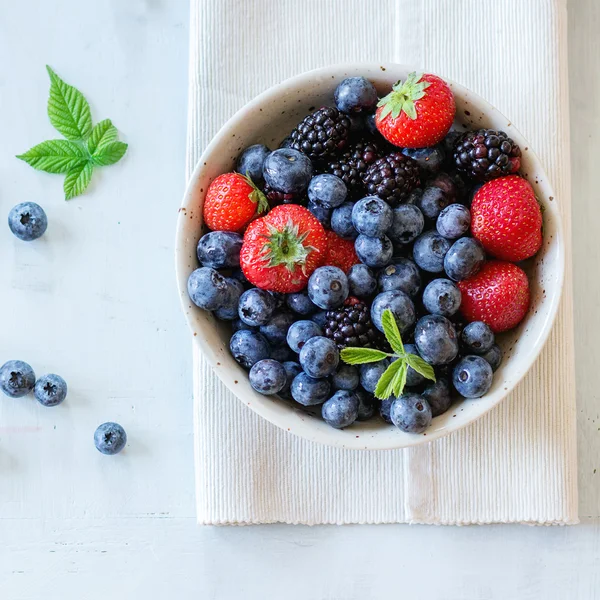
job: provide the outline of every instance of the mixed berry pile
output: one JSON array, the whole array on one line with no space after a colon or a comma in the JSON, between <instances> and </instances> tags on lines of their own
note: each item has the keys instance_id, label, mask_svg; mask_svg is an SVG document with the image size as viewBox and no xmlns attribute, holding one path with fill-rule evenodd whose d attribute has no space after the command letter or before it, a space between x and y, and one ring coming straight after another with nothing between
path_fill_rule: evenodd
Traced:
<instances>
[{"instance_id":1,"label":"mixed berry pile","mask_svg":"<svg viewBox=\"0 0 600 600\"><path fill-rule=\"evenodd\" d=\"M305 117L274 151L258 143L242 151L234 171L217 177L206 192L203 221L210 230L198 241L197 254L201 266L190 275L187 288L193 303L231 325L230 354L248 371L251 385L260 394L279 396L305 406L320 405L324 421L339 429L378 415L406 432L421 433L458 398L480 398L488 391L503 354L494 336L520 324L530 303L528 277L517 263L535 255L542 243L542 215L531 185L519 175L521 150L504 132L491 130L454 131L455 102L449 86L437 76L412 74L380 100L373 84L361 76L346 79L336 88L332 104Z\"/></svg>"}]
</instances>

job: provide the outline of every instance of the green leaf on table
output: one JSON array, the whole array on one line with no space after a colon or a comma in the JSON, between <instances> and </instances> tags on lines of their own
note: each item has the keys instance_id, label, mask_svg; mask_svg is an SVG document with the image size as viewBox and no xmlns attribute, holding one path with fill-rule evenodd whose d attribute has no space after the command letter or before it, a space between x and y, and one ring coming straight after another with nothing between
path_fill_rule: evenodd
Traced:
<instances>
[{"instance_id":1,"label":"green leaf on table","mask_svg":"<svg viewBox=\"0 0 600 600\"><path fill-rule=\"evenodd\" d=\"M99 146L101 146L117 140L118 136L118 130L112 123L110 119L105 119L94 126L86 143L87 148L90 154L94 154Z\"/></svg>"},{"instance_id":2,"label":"green leaf on table","mask_svg":"<svg viewBox=\"0 0 600 600\"><path fill-rule=\"evenodd\" d=\"M340 355L343 361L351 365L371 363L381 361L390 355L379 350L367 348L361 348L349 347L342 349Z\"/></svg>"},{"instance_id":3,"label":"green leaf on table","mask_svg":"<svg viewBox=\"0 0 600 600\"><path fill-rule=\"evenodd\" d=\"M406 354L406 361L408 365L414 370L419 373L424 377L435 382L436 380L435 373L433 367L423 359L419 356L412 354Z\"/></svg>"},{"instance_id":4,"label":"green leaf on table","mask_svg":"<svg viewBox=\"0 0 600 600\"><path fill-rule=\"evenodd\" d=\"M66 173L73 168L87 161L86 151L79 145L71 141L58 139L43 142L33 147L23 154L16 157L26 162L35 169L55 174Z\"/></svg>"},{"instance_id":5,"label":"green leaf on table","mask_svg":"<svg viewBox=\"0 0 600 600\"><path fill-rule=\"evenodd\" d=\"M398 359L390 364L381 376L377 383L374 394L379 399L386 399L395 394L395 390L398 386L399 379L402 377L402 372L404 372L404 380L406 377L406 365L403 360Z\"/></svg>"},{"instance_id":6,"label":"green leaf on table","mask_svg":"<svg viewBox=\"0 0 600 600\"><path fill-rule=\"evenodd\" d=\"M395 318L391 310L387 309L383 311L382 320L382 324L385 336L393 350L398 356L403 356L405 351L398 326Z\"/></svg>"},{"instance_id":7,"label":"green leaf on table","mask_svg":"<svg viewBox=\"0 0 600 600\"><path fill-rule=\"evenodd\" d=\"M65 200L69 200L83 193L88 186L90 182L93 170L93 166L90 160L71 169L67 174L65 178L64 185Z\"/></svg>"},{"instance_id":8,"label":"green leaf on table","mask_svg":"<svg viewBox=\"0 0 600 600\"><path fill-rule=\"evenodd\" d=\"M92 130L92 121L90 107L82 93L59 78L48 65L47 70L51 81L50 92L47 109L50 122L66 139L73 141L80 141L85 139Z\"/></svg>"},{"instance_id":9,"label":"green leaf on table","mask_svg":"<svg viewBox=\"0 0 600 600\"><path fill-rule=\"evenodd\" d=\"M128 147L126 143L119 141L113 141L99 146L92 155L91 160L92 158L93 163L99 166L106 166L114 164L122 158Z\"/></svg>"}]
</instances>

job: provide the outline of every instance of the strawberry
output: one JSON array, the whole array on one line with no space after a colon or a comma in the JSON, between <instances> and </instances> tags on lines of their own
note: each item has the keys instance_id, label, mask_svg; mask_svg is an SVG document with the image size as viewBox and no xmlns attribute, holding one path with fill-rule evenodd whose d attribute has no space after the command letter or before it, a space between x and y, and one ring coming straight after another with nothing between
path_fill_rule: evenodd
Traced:
<instances>
[{"instance_id":1,"label":"strawberry","mask_svg":"<svg viewBox=\"0 0 600 600\"><path fill-rule=\"evenodd\" d=\"M340 237L333 231L326 231L327 241L327 249L323 265L329 265L338 267L347 273L352 266L360 262L356 254L353 240L347 240Z\"/></svg>"},{"instance_id":2,"label":"strawberry","mask_svg":"<svg viewBox=\"0 0 600 600\"><path fill-rule=\"evenodd\" d=\"M529 283L525 272L518 266L509 262L497 261L491 261L486 263L476 275L457 283L462 295L460 311L468 321L482 321L488 324L495 333L511 329L518 325L527 313L530 300Z\"/></svg>"},{"instance_id":3,"label":"strawberry","mask_svg":"<svg viewBox=\"0 0 600 600\"><path fill-rule=\"evenodd\" d=\"M309 210L299 205L289 204L275 207L267 215L252 222L248 227L245 233L240 255L240 263L245 276L255 286L266 290L289 293L299 291L305 287L312 272L323 263L327 250L327 239L325 231L320 223Z\"/></svg>"},{"instance_id":4,"label":"strawberry","mask_svg":"<svg viewBox=\"0 0 600 600\"><path fill-rule=\"evenodd\" d=\"M209 228L216 231L228 231L239 232L243 230L254 217L268 209L268 204L264 195L256 186L249 177L236 173L227 173L219 176L211 182L206 194L203 211L204 221Z\"/></svg>"},{"instance_id":5,"label":"strawberry","mask_svg":"<svg viewBox=\"0 0 600 600\"><path fill-rule=\"evenodd\" d=\"M375 119L376 127L385 138L394 145L407 148L420 148L432 146L440 142L447 134L453 122L456 108L452 92L444 80L432 74L417 75L413 71L404 82L399 81L394 85L391 92L379 101Z\"/></svg>"},{"instance_id":6,"label":"strawberry","mask_svg":"<svg viewBox=\"0 0 600 600\"><path fill-rule=\"evenodd\" d=\"M515 175L510 175L492 180L482 186L474 196L471 209L471 228L473 236L480 241L488 253L499 259L517 262L530 257L537 253L542 243L542 215L532 187L525 179Z\"/></svg>"}]
</instances>

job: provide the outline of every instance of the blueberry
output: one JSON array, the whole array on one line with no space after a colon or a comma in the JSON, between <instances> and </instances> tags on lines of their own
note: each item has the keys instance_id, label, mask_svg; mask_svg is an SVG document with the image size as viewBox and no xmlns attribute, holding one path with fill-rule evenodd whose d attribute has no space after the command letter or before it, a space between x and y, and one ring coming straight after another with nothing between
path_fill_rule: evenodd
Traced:
<instances>
[{"instance_id":1,"label":"blueberry","mask_svg":"<svg viewBox=\"0 0 600 600\"><path fill-rule=\"evenodd\" d=\"M316 269L310 277L308 283L308 294L310 299L314 304L323 309L331 309L340 307L349 295L348 279L342 270L337 267L329 266L324 266Z\"/></svg>"},{"instance_id":2,"label":"blueberry","mask_svg":"<svg viewBox=\"0 0 600 600\"><path fill-rule=\"evenodd\" d=\"M267 146L260 144L256 144L250 146L243 151L238 158L236 166L236 171L251 178L255 184L261 184L263 180L263 166L266 159L271 151Z\"/></svg>"},{"instance_id":3,"label":"blueberry","mask_svg":"<svg viewBox=\"0 0 600 600\"><path fill-rule=\"evenodd\" d=\"M323 226L328 229L331 227L331 223L332 209L323 205L319 202L309 201L307 206L308 210L312 213Z\"/></svg>"},{"instance_id":4,"label":"blueberry","mask_svg":"<svg viewBox=\"0 0 600 600\"><path fill-rule=\"evenodd\" d=\"M439 234L448 239L455 239L459 238L467 233L469 229L471 221L470 211L464 206L460 204L451 204L443 209L437 219L436 228Z\"/></svg>"},{"instance_id":5,"label":"blueberry","mask_svg":"<svg viewBox=\"0 0 600 600\"><path fill-rule=\"evenodd\" d=\"M323 335L321 328L316 323L311 320L300 320L291 325L287 333L287 343L293 351L299 353L302 348L309 339Z\"/></svg>"},{"instance_id":6,"label":"blueberry","mask_svg":"<svg viewBox=\"0 0 600 600\"><path fill-rule=\"evenodd\" d=\"M284 387L287 381L287 377L285 369L281 363L272 359L263 359L253 365L249 373L249 377L250 383L254 390L264 395L274 395L281 391Z\"/></svg>"},{"instance_id":7,"label":"blueberry","mask_svg":"<svg viewBox=\"0 0 600 600\"><path fill-rule=\"evenodd\" d=\"M339 352L335 343L328 338L321 336L318 336L308 339L300 350L299 361L305 372L310 376L314 378L321 378L326 377L335 372L339 363Z\"/></svg>"},{"instance_id":8,"label":"blueberry","mask_svg":"<svg viewBox=\"0 0 600 600\"><path fill-rule=\"evenodd\" d=\"M310 201L318 203L328 208L332 209L338 207L344 203L347 195L347 189L343 180L336 176L331 174L319 174L312 178L308 187L308 197Z\"/></svg>"},{"instance_id":9,"label":"blueberry","mask_svg":"<svg viewBox=\"0 0 600 600\"><path fill-rule=\"evenodd\" d=\"M349 287L349 294L352 296L363 299L371 297L377 291L377 280L372 270L364 264L356 264L351 267L347 274L347 276Z\"/></svg>"},{"instance_id":10,"label":"blueberry","mask_svg":"<svg viewBox=\"0 0 600 600\"><path fill-rule=\"evenodd\" d=\"M286 342L286 338L289 328L296 319L295 315L288 311L281 311L275 312L268 322L263 325L261 325L259 331L267 340L271 345L276 346L284 344Z\"/></svg>"},{"instance_id":11,"label":"blueberry","mask_svg":"<svg viewBox=\"0 0 600 600\"><path fill-rule=\"evenodd\" d=\"M49 407L57 406L59 404L63 402L67 394L67 384L63 378L55 374L49 374L41 377L36 381L34 389L34 395L40 404Z\"/></svg>"},{"instance_id":12,"label":"blueberry","mask_svg":"<svg viewBox=\"0 0 600 600\"><path fill-rule=\"evenodd\" d=\"M481 355L490 365L494 373L499 367L502 361L503 356L503 352L497 344L494 344L491 349L487 352Z\"/></svg>"},{"instance_id":13,"label":"blueberry","mask_svg":"<svg viewBox=\"0 0 600 600\"><path fill-rule=\"evenodd\" d=\"M352 212L352 222L355 229L361 234L371 237L378 237L383 236L392 225L393 217L392 209L385 201L375 196L368 196L355 203Z\"/></svg>"},{"instance_id":14,"label":"blueberry","mask_svg":"<svg viewBox=\"0 0 600 600\"><path fill-rule=\"evenodd\" d=\"M263 170L264 181L274 190L289 194L299 194L304 192L307 188L312 176L312 164L309 158L297 150L289 148L283 148L271 152L265 159Z\"/></svg>"},{"instance_id":15,"label":"blueberry","mask_svg":"<svg viewBox=\"0 0 600 600\"><path fill-rule=\"evenodd\" d=\"M389 291L398 290L402 291L411 297L415 297L419 292L421 285L421 278L419 269L413 261L403 258L398 258L394 264L389 265L380 271L378 278L378 282L380 291Z\"/></svg>"},{"instance_id":16,"label":"blueberry","mask_svg":"<svg viewBox=\"0 0 600 600\"><path fill-rule=\"evenodd\" d=\"M0 366L0 390L9 397L16 398L21 397L29 393L34 387L36 379L35 374L31 366L24 362L19 360L11 360Z\"/></svg>"},{"instance_id":17,"label":"blueberry","mask_svg":"<svg viewBox=\"0 0 600 600\"><path fill-rule=\"evenodd\" d=\"M339 390L332 397L323 404L322 409L322 416L326 423L337 429L341 429L351 425L358 419L358 410L359 402L357 397L354 393L344 390Z\"/></svg>"},{"instance_id":18,"label":"blueberry","mask_svg":"<svg viewBox=\"0 0 600 600\"><path fill-rule=\"evenodd\" d=\"M244 286L240 281L232 278L226 278L229 285L229 298L226 304L214 311L215 316L220 320L231 321L238 319L238 308L239 300L244 291Z\"/></svg>"},{"instance_id":19,"label":"blueberry","mask_svg":"<svg viewBox=\"0 0 600 600\"><path fill-rule=\"evenodd\" d=\"M451 198L446 195L443 190L437 187L426 187L419 201L419 207L425 217L432 220L437 219L442 210L448 206L451 202Z\"/></svg>"},{"instance_id":20,"label":"blueberry","mask_svg":"<svg viewBox=\"0 0 600 600\"><path fill-rule=\"evenodd\" d=\"M302 368L297 362L293 361L286 361L282 363L286 373L286 382L283 388L280 390L279 395L284 398L289 399L291 398L291 386L292 382L296 376L302 372Z\"/></svg>"},{"instance_id":21,"label":"blueberry","mask_svg":"<svg viewBox=\"0 0 600 600\"><path fill-rule=\"evenodd\" d=\"M329 397L330 391L330 383L325 379L316 379L311 377L302 371L293 380L291 384L291 394L294 400L300 404L307 406L322 404Z\"/></svg>"},{"instance_id":22,"label":"blueberry","mask_svg":"<svg viewBox=\"0 0 600 600\"><path fill-rule=\"evenodd\" d=\"M286 302L289 308L296 313L302 315L310 315L317 311L318 307L311 301L306 290L288 294L286 298Z\"/></svg>"},{"instance_id":23,"label":"blueberry","mask_svg":"<svg viewBox=\"0 0 600 600\"><path fill-rule=\"evenodd\" d=\"M415 307L408 295L398 289L377 294L371 306L371 319L376 328L383 332L382 318L383 312L387 309L391 310L396 320L400 333L404 334L414 326L416 319Z\"/></svg>"},{"instance_id":24,"label":"blueberry","mask_svg":"<svg viewBox=\"0 0 600 600\"><path fill-rule=\"evenodd\" d=\"M229 305L231 298L232 288L230 282L222 275L214 269L209 267L200 267L191 273L188 280L188 293L192 301L200 308L211 311Z\"/></svg>"},{"instance_id":25,"label":"blueberry","mask_svg":"<svg viewBox=\"0 0 600 600\"><path fill-rule=\"evenodd\" d=\"M432 412L428 403L421 395L414 393L406 393L394 400L391 405L390 412L390 416L392 423L402 431L410 433L423 433L431 423L432 419Z\"/></svg>"},{"instance_id":26,"label":"blueberry","mask_svg":"<svg viewBox=\"0 0 600 600\"><path fill-rule=\"evenodd\" d=\"M23 241L32 241L39 238L45 233L48 224L46 213L38 204L31 202L26 202L15 205L10 211L8 217L8 224L11 231L16 237Z\"/></svg>"},{"instance_id":27,"label":"blueberry","mask_svg":"<svg viewBox=\"0 0 600 600\"><path fill-rule=\"evenodd\" d=\"M439 172L442 167L446 157L446 153L443 144L440 144L432 147L420 148L403 148L401 151L404 155L415 160L424 173L431 175Z\"/></svg>"},{"instance_id":28,"label":"blueberry","mask_svg":"<svg viewBox=\"0 0 600 600\"><path fill-rule=\"evenodd\" d=\"M328 321L327 314L328 311L323 310L317 312L311 316L311 320L317 324L323 330L326 326Z\"/></svg>"},{"instance_id":29,"label":"blueberry","mask_svg":"<svg viewBox=\"0 0 600 600\"><path fill-rule=\"evenodd\" d=\"M390 414L392 402L396 399L392 396L387 399L381 400L379 408L379 413L381 417L385 422L389 424L393 424L391 418Z\"/></svg>"},{"instance_id":30,"label":"blueberry","mask_svg":"<svg viewBox=\"0 0 600 600\"><path fill-rule=\"evenodd\" d=\"M422 394L422 396L428 403L431 409L432 416L435 417L442 414L448 410L452 402L450 385L447 379L443 377L438 377L436 381L426 387Z\"/></svg>"},{"instance_id":31,"label":"blueberry","mask_svg":"<svg viewBox=\"0 0 600 600\"><path fill-rule=\"evenodd\" d=\"M495 337L493 332L487 324L481 321L474 321L465 326L461 334L461 341L466 352L464 353L482 355L489 351L495 343Z\"/></svg>"},{"instance_id":32,"label":"blueberry","mask_svg":"<svg viewBox=\"0 0 600 600\"><path fill-rule=\"evenodd\" d=\"M367 130L371 135L375 136L379 136L380 134L376 126L375 121L375 113L371 113L366 116L365 121L365 126Z\"/></svg>"},{"instance_id":33,"label":"blueberry","mask_svg":"<svg viewBox=\"0 0 600 600\"><path fill-rule=\"evenodd\" d=\"M231 273L231 278L235 279L242 283L243 284L249 284L249 282L245 276L241 268L236 268L238 269L233 269Z\"/></svg>"},{"instance_id":34,"label":"blueberry","mask_svg":"<svg viewBox=\"0 0 600 600\"><path fill-rule=\"evenodd\" d=\"M456 200L458 193L456 182L450 174L444 172L440 172L432 179L427 183L428 187L434 187L442 190L449 201L448 203L452 203Z\"/></svg>"},{"instance_id":35,"label":"blueberry","mask_svg":"<svg viewBox=\"0 0 600 600\"><path fill-rule=\"evenodd\" d=\"M434 273L441 273L444 269L444 259L450 247L450 243L444 238L434 231L428 231L417 238L413 247L413 258L416 263L422 270Z\"/></svg>"},{"instance_id":36,"label":"blueberry","mask_svg":"<svg viewBox=\"0 0 600 600\"><path fill-rule=\"evenodd\" d=\"M291 350L287 344L283 344L272 348L270 354L270 358L279 362L283 363L287 361L292 361L297 360L297 355Z\"/></svg>"},{"instance_id":37,"label":"blueberry","mask_svg":"<svg viewBox=\"0 0 600 600\"><path fill-rule=\"evenodd\" d=\"M254 331L241 330L234 333L230 341L230 351L236 361L245 368L250 369L256 362L270 357L270 348L268 343L262 334Z\"/></svg>"},{"instance_id":38,"label":"blueberry","mask_svg":"<svg viewBox=\"0 0 600 600\"><path fill-rule=\"evenodd\" d=\"M352 212L354 204L351 202L346 202L333 210L331 217L331 228L336 234L345 239L355 240L359 233L354 228L352 221Z\"/></svg>"},{"instance_id":39,"label":"blueberry","mask_svg":"<svg viewBox=\"0 0 600 600\"><path fill-rule=\"evenodd\" d=\"M388 359L384 359L384 360L373 363L364 364L359 366L360 378L360 384L363 388L365 390L370 393L374 393L378 382L382 375L389 365L390 363Z\"/></svg>"},{"instance_id":40,"label":"blueberry","mask_svg":"<svg viewBox=\"0 0 600 600\"><path fill-rule=\"evenodd\" d=\"M456 241L449 249L444 259L444 269L447 275L455 281L460 281L468 278L476 274L481 268L485 260L485 252L481 243L473 238L465 237Z\"/></svg>"},{"instance_id":41,"label":"blueberry","mask_svg":"<svg viewBox=\"0 0 600 600\"><path fill-rule=\"evenodd\" d=\"M452 381L455 388L460 395L466 398L479 398L485 394L491 387L493 376L492 366L482 357L473 355L469 355L462 358L455 366L452 375Z\"/></svg>"},{"instance_id":42,"label":"blueberry","mask_svg":"<svg viewBox=\"0 0 600 600\"><path fill-rule=\"evenodd\" d=\"M107 422L99 425L94 434L94 442L98 451L106 455L113 455L122 451L127 442L127 436L125 431L121 425L113 422Z\"/></svg>"},{"instance_id":43,"label":"blueberry","mask_svg":"<svg viewBox=\"0 0 600 600\"><path fill-rule=\"evenodd\" d=\"M380 268L389 264L393 254L393 246L389 238L384 235L380 237L371 237L364 235L359 235L355 242L355 250L357 255L361 262L372 268Z\"/></svg>"},{"instance_id":44,"label":"blueberry","mask_svg":"<svg viewBox=\"0 0 600 600\"><path fill-rule=\"evenodd\" d=\"M368 112L374 110L378 101L378 97L376 89L370 81L360 76L346 78L335 88L334 99L336 107L342 112L347 113L353 113Z\"/></svg>"},{"instance_id":45,"label":"blueberry","mask_svg":"<svg viewBox=\"0 0 600 600\"><path fill-rule=\"evenodd\" d=\"M394 244L404 245L412 243L422 232L424 228L424 218L423 214L419 208L412 204L402 204L393 209L393 218L392 225L388 231L387 235Z\"/></svg>"},{"instance_id":46,"label":"blueberry","mask_svg":"<svg viewBox=\"0 0 600 600\"><path fill-rule=\"evenodd\" d=\"M257 327L253 327L245 323L238 318L237 318L232 321L232 330L234 333L238 331L243 330L257 331L258 329Z\"/></svg>"},{"instance_id":47,"label":"blueberry","mask_svg":"<svg viewBox=\"0 0 600 600\"><path fill-rule=\"evenodd\" d=\"M197 255L198 259L203 266L216 269L225 268L235 268L240 266L240 252L243 240L242 236L237 233L226 231L211 231L200 238L197 247Z\"/></svg>"},{"instance_id":48,"label":"blueberry","mask_svg":"<svg viewBox=\"0 0 600 600\"><path fill-rule=\"evenodd\" d=\"M407 372L406 385L409 387L415 387L421 385L425 382L424 376L417 372L412 367L408 367ZM408 354L412 354L420 356L415 344L404 344L405 352Z\"/></svg>"},{"instance_id":49,"label":"blueberry","mask_svg":"<svg viewBox=\"0 0 600 600\"><path fill-rule=\"evenodd\" d=\"M432 365L443 365L452 362L456 357L458 353L458 343L455 329L452 323L446 317L439 315L426 315L417 322L415 329L415 343L420 354L423 359Z\"/></svg>"},{"instance_id":50,"label":"blueberry","mask_svg":"<svg viewBox=\"0 0 600 600\"><path fill-rule=\"evenodd\" d=\"M355 390L358 386L360 381L359 370L354 366L346 364L341 364L338 369L331 377L331 383L334 390L346 390L350 391Z\"/></svg>"},{"instance_id":51,"label":"blueberry","mask_svg":"<svg viewBox=\"0 0 600 600\"><path fill-rule=\"evenodd\" d=\"M250 326L258 326L266 324L271 318L276 308L276 299L267 291L257 288L251 288L243 293L239 301L238 312L240 319Z\"/></svg>"},{"instance_id":52,"label":"blueberry","mask_svg":"<svg viewBox=\"0 0 600 600\"><path fill-rule=\"evenodd\" d=\"M414 205L418 207L420 203L420 200L423 194L423 189L419 188L416 188L410 192L404 201L404 204L410 205Z\"/></svg>"},{"instance_id":53,"label":"blueberry","mask_svg":"<svg viewBox=\"0 0 600 600\"><path fill-rule=\"evenodd\" d=\"M461 303L461 292L454 282L447 279L440 278L432 280L425 288L422 297L423 304L428 313L441 315L447 317L454 315L460 307Z\"/></svg>"},{"instance_id":54,"label":"blueberry","mask_svg":"<svg viewBox=\"0 0 600 600\"><path fill-rule=\"evenodd\" d=\"M358 412L357 421L365 421L371 419L375 413L377 401L375 399L373 395L361 389L359 389L354 392L358 400Z\"/></svg>"}]
</instances>

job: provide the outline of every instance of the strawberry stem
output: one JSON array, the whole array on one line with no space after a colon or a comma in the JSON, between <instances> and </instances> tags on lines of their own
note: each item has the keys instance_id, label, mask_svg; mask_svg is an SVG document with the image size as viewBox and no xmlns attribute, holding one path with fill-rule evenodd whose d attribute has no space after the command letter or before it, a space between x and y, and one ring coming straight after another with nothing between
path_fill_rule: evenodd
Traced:
<instances>
[{"instance_id":1,"label":"strawberry stem","mask_svg":"<svg viewBox=\"0 0 600 600\"><path fill-rule=\"evenodd\" d=\"M298 225L291 220L289 220L283 229L279 230L268 224L269 234L264 236L266 240L263 250L262 260L268 263L267 267L275 267L283 264L289 271L294 272L297 266L304 268L309 255L315 248L311 246L305 246L304 244L309 232L299 233Z\"/></svg>"},{"instance_id":2,"label":"strawberry stem","mask_svg":"<svg viewBox=\"0 0 600 600\"><path fill-rule=\"evenodd\" d=\"M380 100L377 106L383 108L379 118L382 119L391 114L392 118L395 119L403 112L414 121L417 117L415 102L426 95L425 91L431 84L426 81L422 81L423 74L418 74L414 72L407 77L406 82L398 81L392 88L393 91Z\"/></svg>"}]
</instances>

